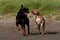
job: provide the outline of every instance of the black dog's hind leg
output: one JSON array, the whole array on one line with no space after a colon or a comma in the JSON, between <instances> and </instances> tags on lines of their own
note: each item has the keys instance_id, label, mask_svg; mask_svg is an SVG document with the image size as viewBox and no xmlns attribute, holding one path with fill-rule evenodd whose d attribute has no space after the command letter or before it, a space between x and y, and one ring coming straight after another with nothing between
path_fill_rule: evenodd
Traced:
<instances>
[{"instance_id":1,"label":"black dog's hind leg","mask_svg":"<svg viewBox=\"0 0 60 40\"><path fill-rule=\"evenodd\" d=\"M23 25L21 25L23 37L24 36L26 35L25 25L24 23Z\"/></svg>"},{"instance_id":2,"label":"black dog's hind leg","mask_svg":"<svg viewBox=\"0 0 60 40\"><path fill-rule=\"evenodd\" d=\"M19 24L18 20L16 20L16 24L18 31L20 31Z\"/></svg>"}]
</instances>

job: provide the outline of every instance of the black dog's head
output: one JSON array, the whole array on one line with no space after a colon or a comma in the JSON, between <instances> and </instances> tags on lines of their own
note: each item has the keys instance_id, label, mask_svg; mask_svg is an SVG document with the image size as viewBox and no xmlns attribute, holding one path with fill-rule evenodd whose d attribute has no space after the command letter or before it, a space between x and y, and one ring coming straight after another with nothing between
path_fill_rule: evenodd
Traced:
<instances>
[{"instance_id":1,"label":"black dog's head","mask_svg":"<svg viewBox=\"0 0 60 40\"><path fill-rule=\"evenodd\" d=\"M18 13L17 14L16 19L19 19L28 15L29 13L29 9L25 7L22 5L21 6L21 7Z\"/></svg>"},{"instance_id":2,"label":"black dog's head","mask_svg":"<svg viewBox=\"0 0 60 40\"><path fill-rule=\"evenodd\" d=\"M29 9L25 7L22 5L21 4L21 8L19 13L23 15L27 15L29 13Z\"/></svg>"},{"instance_id":3,"label":"black dog's head","mask_svg":"<svg viewBox=\"0 0 60 40\"><path fill-rule=\"evenodd\" d=\"M22 11L24 15L27 15L29 13L29 9L25 7L24 7Z\"/></svg>"}]
</instances>

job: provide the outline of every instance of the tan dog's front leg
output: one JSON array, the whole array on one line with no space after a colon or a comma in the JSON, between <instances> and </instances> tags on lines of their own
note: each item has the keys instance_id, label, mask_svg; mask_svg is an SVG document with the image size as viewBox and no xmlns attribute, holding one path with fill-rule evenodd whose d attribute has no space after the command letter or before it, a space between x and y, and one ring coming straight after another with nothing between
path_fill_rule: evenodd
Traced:
<instances>
[{"instance_id":1,"label":"tan dog's front leg","mask_svg":"<svg viewBox=\"0 0 60 40\"><path fill-rule=\"evenodd\" d=\"M42 27L42 34L44 34L45 26L45 22L43 21L41 25Z\"/></svg>"},{"instance_id":2,"label":"tan dog's front leg","mask_svg":"<svg viewBox=\"0 0 60 40\"><path fill-rule=\"evenodd\" d=\"M37 24L37 23L34 19L34 24L36 28Z\"/></svg>"}]
</instances>

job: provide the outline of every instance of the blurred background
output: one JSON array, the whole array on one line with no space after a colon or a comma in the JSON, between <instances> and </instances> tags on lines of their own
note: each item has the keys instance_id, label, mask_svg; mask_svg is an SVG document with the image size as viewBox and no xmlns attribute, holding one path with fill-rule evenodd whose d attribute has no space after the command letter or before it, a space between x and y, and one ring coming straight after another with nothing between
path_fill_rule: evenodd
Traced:
<instances>
[{"instance_id":1,"label":"blurred background","mask_svg":"<svg viewBox=\"0 0 60 40\"><path fill-rule=\"evenodd\" d=\"M24 6L29 8L30 10L29 9L30 13L33 8L38 8L40 12L40 14L44 16L49 19L53 18L52 19L60 20L60 0L0 0L0 19L8 18L15 17L20 8L21 4L25 5Z\"/></svg>"}]
</instances>

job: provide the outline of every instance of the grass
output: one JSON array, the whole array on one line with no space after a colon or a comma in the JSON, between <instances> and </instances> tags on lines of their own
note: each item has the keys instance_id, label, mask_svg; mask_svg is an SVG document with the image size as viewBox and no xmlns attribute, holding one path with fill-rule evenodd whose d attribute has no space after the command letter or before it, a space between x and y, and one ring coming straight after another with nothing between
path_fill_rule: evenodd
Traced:
<instances>
[{"instance_id":1,"label":"grass","mask_svg":"<svg viewBox=\"0 0 60 40\"><path fill-rule=\"evenodd\" d=\"M16 13L19 11L21 4L25 4L23 5L27 7L30 9L30 13L33 8L38 8L40 11L41 15L48 15L50 19L50 16L51 18L50 14L54 15L58 15L60 12L60 0L37 0L39 1L35 0L0 0L0 10L1 8L0 13L2 15L10 13L13 13L9 15L14 16L16 16Z\"/></svg>"}]
</instances>

